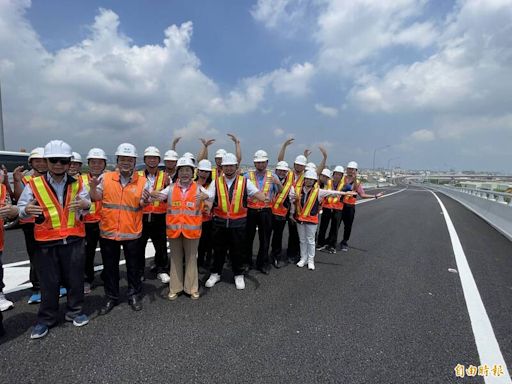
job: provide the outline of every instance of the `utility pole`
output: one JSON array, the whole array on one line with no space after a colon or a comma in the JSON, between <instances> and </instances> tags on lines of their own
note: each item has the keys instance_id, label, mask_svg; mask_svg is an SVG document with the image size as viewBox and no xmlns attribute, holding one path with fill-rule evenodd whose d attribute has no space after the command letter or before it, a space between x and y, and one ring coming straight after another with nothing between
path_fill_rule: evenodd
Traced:
<instances>
[{"instance_id":1,"label":"utility pole","mask_svg":"<svg viewBox=\"0 0 512 384\"><path fill-rule=\"evenodd\" d=\"M0 84L0 150L5 150L4 132L3 121L2 103L1 88L1 82Z\"/></svg>"}]
</instances>

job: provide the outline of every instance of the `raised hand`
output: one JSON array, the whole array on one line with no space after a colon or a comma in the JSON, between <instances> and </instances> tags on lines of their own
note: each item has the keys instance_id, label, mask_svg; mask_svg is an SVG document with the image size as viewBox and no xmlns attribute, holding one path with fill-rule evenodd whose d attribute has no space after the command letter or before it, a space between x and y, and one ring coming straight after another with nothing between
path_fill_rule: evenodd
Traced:
<instances>
[{"instance_id":1,"label":"raised hand","mask_svg":"<svg viewBox=\"0 0 512 384\"><path fill-rule=\"evenodd\" d=\"M308 149L305 149L303 154L305 154L303 155L307 158L311 155L312 151Z\"/></svg>"},{"instance_id":2,"label":"raised hand","mask_svg":"<svg viewBox=\"0 0 512 384\"><path fill-rule=\"evenodd\" d=\"M200 140L205 147L207 147L214 143L215 141L215 139L209 139L207 140L203 138L200 138Z\"/></svg>"},{"instance_id":3,"label":"raised hand","mask_svg":"<svg viewBox=\"0 0 512 384\"><path fill-rule=\"evenodd\" d=\"M324 158L327 158L327 153L326 149L322 146L320 146L318 147Z\"/></svg>"},{"instance_id":4,"label":"raised hand","mask_svg":"<svg viewBox=\"0 0 512 384\"><path fill-rule=\"evenodd\" d=\"M23 172L24 168L23 166L19 166L15 168L13 172L13 178L14 182L21 182L23 177Z\"/></svg>"},{"instance_id":5,"label":"raised hand","mask_svg":"<svg viewBox=\"0 0 512 384\"><path fill-rule=\"evenodd\" d=\"M295 139L294 138L290 138L286 140L283 144L283 146L286 146L284 147L288 146L293 143Z\"/></svg>"},{"instance_id":6,"label":"raised hand","mask_svg":"<svg viewBox=\"0 0 512 384\"><path fill-rule=\"evenodd\" d=\"M228 133L227 136L230 137L230 138L236 145L239 141L235 135L233 134Z\"/></svg>"}]
</instances>

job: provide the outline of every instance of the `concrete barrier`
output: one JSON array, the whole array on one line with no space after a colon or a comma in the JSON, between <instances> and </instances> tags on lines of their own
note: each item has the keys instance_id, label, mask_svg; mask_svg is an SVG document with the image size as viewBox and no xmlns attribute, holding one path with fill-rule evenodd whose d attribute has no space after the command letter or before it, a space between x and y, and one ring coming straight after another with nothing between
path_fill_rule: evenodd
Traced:
<instances>
[{"instance_id":1,"label":"concrete barrier","mask_svg":"<svg viewBox=\"0 0 512 384\"><path fill-rule=\"evenodd\" d=\"M510 240L512 241L512 199L508 204L505 199L511 194L498 193L487 191L483 192L476 190L471 190L467 188L460 188L431 184L422 184L429 188L440 192L454 199L482 218Z\"/></svg>"}]
</instances>

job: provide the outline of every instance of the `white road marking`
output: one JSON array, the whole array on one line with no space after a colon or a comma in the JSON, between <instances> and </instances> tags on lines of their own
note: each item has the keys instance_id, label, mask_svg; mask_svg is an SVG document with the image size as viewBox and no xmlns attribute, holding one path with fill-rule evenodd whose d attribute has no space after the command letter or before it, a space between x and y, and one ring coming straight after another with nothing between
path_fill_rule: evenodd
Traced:
<instances>
[{"instance_id":1,"label":"white road marking","mask_svg":"<svg viewBox=\"0 0 512 384\"><path fill-rule=\"evenodd\" d=\"M387 194L385 194L377 199L366 199L357 201L356 204L357 205L365 203L376 200L380 200L380 199L394 195L398 193L402 192L408 188L403 188L403 189Z\"/></svg>"},{"instance_id":2,"label":"white road marking","mask_svg":"<svg viewBox=\"0 0 512 384\"><path fill-rule=\"evenodd\" d=\"M483 377L486 383L512 383L509 373L491 324L480 295L468 263L459 238L449 215L444 205L437 195L431 191L437 200L442 210L447 226L456 260L457 268L460 278L475 340L480 359L481 364L487 364L490 368L496 364L503 366L504 375L500 377L491 375Z\"/></svg>"}]
</instances>

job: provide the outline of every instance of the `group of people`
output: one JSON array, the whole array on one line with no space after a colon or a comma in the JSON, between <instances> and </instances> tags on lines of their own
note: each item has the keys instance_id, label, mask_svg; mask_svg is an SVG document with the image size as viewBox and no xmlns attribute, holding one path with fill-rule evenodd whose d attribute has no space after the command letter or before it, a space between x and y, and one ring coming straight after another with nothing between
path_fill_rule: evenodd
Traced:
<instances>
[{"instance_id":1,"label":"group of people","mask_svg":"<svg viewBox=\"0 0 512 384\"><path fill-rule=\"evenodd\" d=\"M338 165L332 171L325 167L328 152L320 148L323 158L318 166L308 160L309 150L296 157L291 168L284 159L286 150L294 139L283 142L274 172L269 169L269 155L263 150L256 151L253 160L255 169L244 173L240 170L241 154L240 142L235 136L229 135L235 144L235 154L222 149L216 150L214 166L208 159L208 150L215 140L201 140L202 147L197 157L188 152L179 157L175 149L179 137L163 157L165 169L158 168L163 159L157 147L146 147L143 155L144 170L135 170L138 156L135 146L128 143L119 144L116 151L116 170L107 171L107 156L101 148L92 148L87 155L88 170L82 174L82 157L61 140L52 140L44 147L33 148L28 159L30 170L25 172L21 166L13 172L14 188L0 180L0 219L11 219L19 216L31 265L30 280L34 288L28 303L40 303L36 323L31 332L31 339L43 338L58 321L59 297L67 293L66 320L77 326L87 325L89 319L82 309L85 295L95 286L94 256L99 241L103 266L102 277L106 299L98 313L105 316L120 302L119 281L120 251L122 247L126 265L128 285L128 302L134 311L142 310L142 282L145 277L145 248L150 238L155 249L153 272L162 283L169 284L168 299L175 300L183 292L193 299L199 299L199 267L211 272L204 286L211 288L220 281L225 262L229 258L237 290L245 288L244 274L253 267L265 274L269 274L272 265L278 269L288 262L314 271L315 249L335 253L340 223L344 223L343 239L340 245L341 251L347 251L357 198L379 198L381 194L372 195L366 194L357 175L357 164L351 160L346 169ZM3 295L3 270L0 264L0 307L13 306ZM289 233L286 257L283 253L283 233L287 222ZM253 261L253 242L257 231L259 239L259 249ZM8 194L16 205L4 203ZM0 237L0 256L3 249L3 231Z\"/></svg>"}]
</instances>

